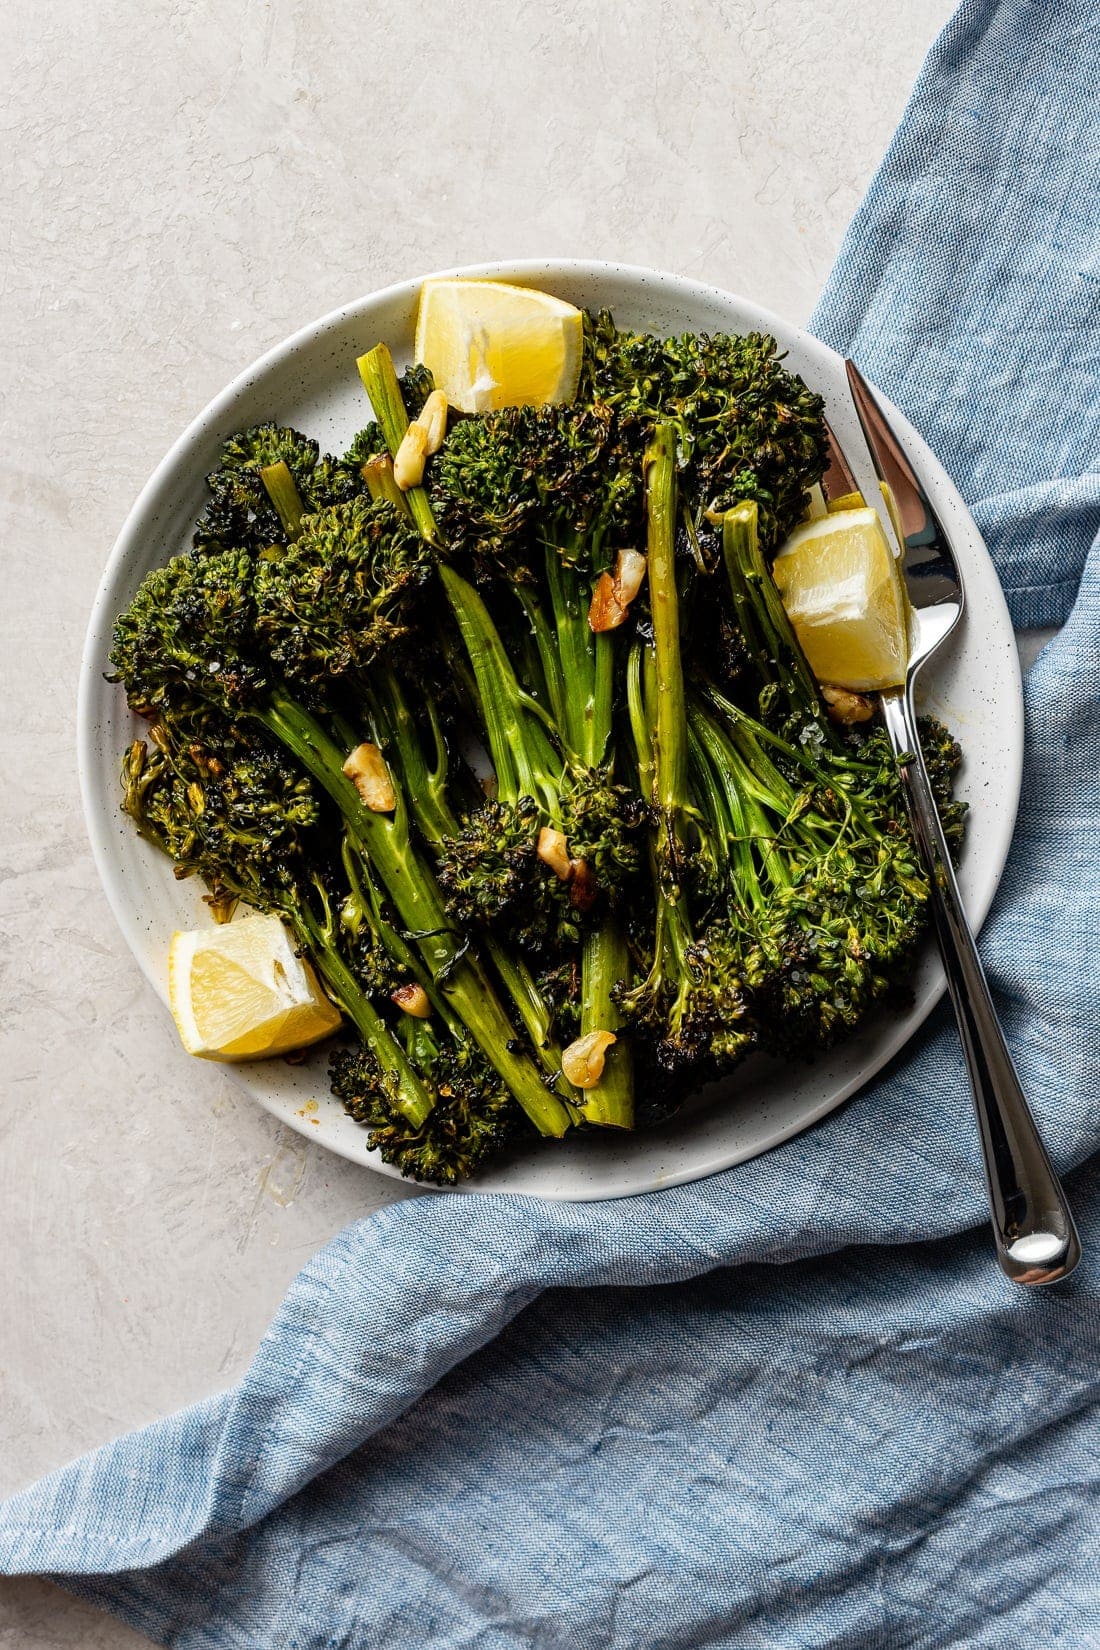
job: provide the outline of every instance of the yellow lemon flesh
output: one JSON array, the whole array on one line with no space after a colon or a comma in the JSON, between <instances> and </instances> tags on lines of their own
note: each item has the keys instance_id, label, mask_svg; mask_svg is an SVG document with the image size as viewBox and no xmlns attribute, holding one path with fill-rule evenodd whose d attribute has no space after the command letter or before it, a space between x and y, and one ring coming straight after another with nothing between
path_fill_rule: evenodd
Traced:
<instances>
[{"instance_id":1,"label":"yellow lemon flesh","mask_svg":"<svg viewBox=\"0 0 1100 1650\"><path fill-rule=\"evenodd\" d=\"M796 529L775 560L772 574L810 666L819 681L856 691L874 691L896 686L903 682L908 660L908 607L898 564L874 510L866 507L835 511Z\"/></svg>"},{"instance_id":2,"label":"yellow lemon flesh","mask_svg":"<svg viewBox=\"0 0 1100 1650\"><path fill-rule=\"evenodd\" d=\"M169 997L171 1010L185 1050L196 1056L226 1061L264 1058L297 1050L332 1034L341 1024L341 1015L324 994L309 963L296 955L293 937L277 916L252 914L210 929L174 933L169 950Z\"/></svg>"},{"instance_id":3,"label":"yellow lemon flesh","mask_svg":"<svg viewBox=\"0 0 1100 1650\"><path fill-rule=\"evenodd\" d=\"M440 278L423 283L415 337L415 360L431 369L436 387L444 392L449 404L466 413L481 413L506 406L564 403L574 399L580 375L583 339L583 313L560 299L536 290L488 280Z\"/></svg>"}]
</instances>

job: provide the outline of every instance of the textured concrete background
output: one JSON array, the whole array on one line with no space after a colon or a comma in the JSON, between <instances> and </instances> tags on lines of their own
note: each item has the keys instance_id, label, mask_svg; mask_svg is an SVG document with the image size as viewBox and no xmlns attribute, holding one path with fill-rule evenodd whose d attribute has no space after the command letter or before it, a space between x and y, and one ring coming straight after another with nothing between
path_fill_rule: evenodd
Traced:
<instances>
[{"instance_id":1,"label":"textured concrete background","mask_svg":"<svg viewBox=\"0 0 1100 1650\"><path fill-rule=\"evenodd\" d=\"M0 762L0 1084L0 1495L121 1431L228 1384L239 1374L294 1271L344 1223L402 1194L392 1183L332 1158L276 1125L215 1069L185 1059L166 1016L116 934L83 838L73 752L75 684L86 615L110 544L145 477L192 415L252 358L307 320L366 290L435 267L509 256L595 256L656 265L742 291L800 321L806 317L950 0L680 0L636 0L628 15L599 0L477 0L385 10L373 0L59 0L6 0L3 110L2 499L6 586L19 594L0 611L0 687L6 711ZM118 1650L148 1642L38 1581L0 1583L1 1650Z\"/></svg>"}]
</instances>

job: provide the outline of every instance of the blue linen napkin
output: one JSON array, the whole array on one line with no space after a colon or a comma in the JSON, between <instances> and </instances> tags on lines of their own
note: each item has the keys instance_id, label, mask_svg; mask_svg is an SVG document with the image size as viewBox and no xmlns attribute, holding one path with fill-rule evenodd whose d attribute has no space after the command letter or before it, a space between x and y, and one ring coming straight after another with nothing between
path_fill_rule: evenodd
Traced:
<instances>
[{"instance_id":1,"label":"blue linen napkin","mask_svg":"<svg viewBox=\"0 0 1100 1650\"><path fill-rule=\"evenodd\" d=\"M400 1204L343 1232L301 1273L238 1387L85 1457L0 1508L0 1566L49 1573L165 1644L184 1647L610 1647L627 1650L1074 1646L1100 1644L1100 1584L1094 1557L1100 1400L1100 1171L1093 1161L1069 1178L1087 1255L1074 1279L1045 1295L1013 1291L996 1270L987 1233L970 1104L955 1034L942 1011L881 1079L837 1115L771 1154L696 1185L604 1205L555 1205L508 1197L429 1197ZM1100 852L1100 392L1092 362L1100 305L1098 194L1100 26L1088 1L967 0L933 50L882 168L850 231L814 323L824 340L853 354L923 431L960 484L991 543L1018 623L1068 623L1030 673L1024 800L1016 842L982 946L1021 1072L1059 1166L1085 1164L1100 1144Z\"/></svg>"}]
</instances>

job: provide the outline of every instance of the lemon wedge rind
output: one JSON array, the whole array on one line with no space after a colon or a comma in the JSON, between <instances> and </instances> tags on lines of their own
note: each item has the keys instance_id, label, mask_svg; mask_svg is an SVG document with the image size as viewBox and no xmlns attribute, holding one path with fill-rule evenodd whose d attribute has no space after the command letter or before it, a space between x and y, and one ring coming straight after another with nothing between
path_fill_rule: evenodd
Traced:
<instances>
[{"instance_id":1,"label":"lemon wedge rind","mask_svg":"<svg viewBox=\"0 0 1100 1650\"><path fill-rule=\"evenodd\" d=\"M903 683L909 652L909 612L900 567L875 510L865 506L831 512L796 529L775 559L773 576L808 662L818 681L858 692L881 691Z\"/></svg>"},{"instance_id":2,"label":"lemon wedge rind","mask_svg":"<svg viewBox=\"0 0 1100 1650\"><path fill-rule=\"evenodd\" d=\"M431 369L436 387L445 393L448 404L465 413L483 413L507 406L560 404L571 401L576 393L583 355L583 318L581 310L547 293L505 282L461 277L439 277L422 284L414 346L416 360Z\"/></svg>"},{"instance_id":3,"label":"lemon wedge rind","mask_svg":"<svg viewBox=\"0 0 1100 1650\"><path fill-rule=\"evenodd\" d=\"M308 1046L338 1030L342 1016L321 989L311 965L296 953L293 937L278 916L251 913L223 926L174 933L170 942L168 964L169 1005L184 1048L197 1057L230 1062L272 1057Z\"/></svg>"}]
</instances>

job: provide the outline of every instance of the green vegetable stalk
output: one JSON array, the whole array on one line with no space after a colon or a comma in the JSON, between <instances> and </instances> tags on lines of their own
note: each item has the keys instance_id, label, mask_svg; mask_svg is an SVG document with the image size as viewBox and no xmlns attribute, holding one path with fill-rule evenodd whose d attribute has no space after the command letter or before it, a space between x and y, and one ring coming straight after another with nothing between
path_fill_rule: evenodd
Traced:
<instances>
[{"instance_id":1,"label":"green vegetable stalk","mask_svg":"<svg viewBox=\"0 0 1100 1650\"><path fill-rule=\"evenodd\" d=\"M581 933L563 892L532 859L521 889L514 865L543 826L563 833L572 854L586 828L601 858L622 858L612 824L619 799L603 778L611 752L615 639L611 633L594 634L588 619L594 580L606 568L605 537L632 486L622 475L622 454L613 453L607 420L560 409L522 408L485 420L467 420L454 431L439 462L442 486L435 499L481 558L487 526L503 559L518 547L512 533L533 527L546 546L540 559L550 600L547 615L532 582L517 586L541 661L546 705L521 688L502 638L477 590L446 561L440 563L441 580L471 661L485 735L496 776L496 797L447 849L445 882L467 919L498 920L506 902L527 907L535 924L544 930L557 907L557 934ZM609 995L610 970L627 956L616 916L604 912L582 947L582 1024L600 1004L600 1029L620 1031L622 1020ZM583 1102L587 1120L631 1127L633 1105L632 1069L627 1038L620 1036L597 1087ZM394 452L406 429L401 392L388 351L380 347L359 361L361 375ZM436 513L422 488L407 494L414 516L435 544L441 539ZM495 877L496 895L485 887L500 857L487 847L489 837L505 843L510 874ZM589 872L586 860L568 899L584 898ZM525 476L516 493L503 475ZM530 921L522 933L537 944ZM580 835L573 823L583 815Z\"/></svg>"},{"instance_id":2,"label":"green vegetable stalk","mask_svg":"<svg viewBox=\"0 0 1100 1650\"><path fill-rule=\"evenodd\" d=\"M336 803L353 838L359 843L420 952L435 986L470 1030L489 1062L497 1070L541 1134L562 1135L572 1123L568 1109L542 1083L526 1058L514 1052L514 1034L481 967L472 953L459 946L433 879L410 844L403 799L394 817L365 808L352 782L343 773L343 756L316 720L279 687L272 692L269 703L252 712L292 752Z\"/></svg>"},{"instance_id":3,"label":"green vegetable stalk","mask_svg":"<svg viewBox=\"0 0 1100 1650\"><path fill-rule=\"evenodd\" d=\"M657 818L651 848L656 912L652 959L647 976L619 999L626 1020L642 1027L653 1040L659 1064L671 1073L699 1070L713 1057L717 1041L727 1053L731 1048L729 1030L745 1013L740 980L715 964L707 949L698 942L688 907L686 876L700 852L702 817L689 788L689 741L680 634L680 612L675 549L677 506L674 428L658 423L645 453L648 573L653 642L648 659L636 653L631 663L628 703L638 771L643 785L649 785Z\"/></svg>"},{"instance_id":4,"label":"green vegetable stalk","mask_svg":"<svg viewBox=\"0 0 1100 1650\"><path fill-rule=\"evenodd\" d=\"M390 350L383 342L357 359L361 380L392 456L396 455L410 422ZM404 496L413 519L425 540L431 544L439 543L435 520L427 494L422 486L408 490Z\"/></svg>"}]
</instances>

